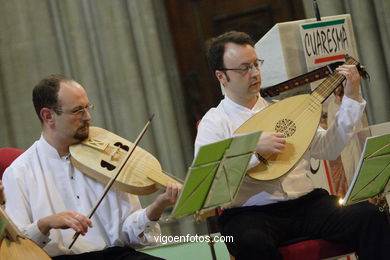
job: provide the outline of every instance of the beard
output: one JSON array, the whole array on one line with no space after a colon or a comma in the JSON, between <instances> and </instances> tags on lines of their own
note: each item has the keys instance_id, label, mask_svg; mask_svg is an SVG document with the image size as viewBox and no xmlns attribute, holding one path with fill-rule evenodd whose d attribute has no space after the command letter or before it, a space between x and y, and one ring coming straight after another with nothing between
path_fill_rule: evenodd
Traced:
<instances>
[{"instance_id":1,"label":"beard","mask_svg":"<svg viewBox=\"0 0 390 260\"><path fill-rule=\"evenodd\" d=\"M82 141L87 138L88 138L89 134L89 124L88 122L84 122L76 131L76 132L73 137L73 138L77 140Z\"/></svg>"}]
</instances>

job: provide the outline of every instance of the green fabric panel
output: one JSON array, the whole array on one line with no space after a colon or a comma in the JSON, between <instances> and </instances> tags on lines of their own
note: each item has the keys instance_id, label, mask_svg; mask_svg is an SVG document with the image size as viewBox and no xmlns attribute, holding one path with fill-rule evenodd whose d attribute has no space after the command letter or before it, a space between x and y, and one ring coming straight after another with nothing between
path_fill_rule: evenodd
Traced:
<instances>
[{"instance_id":1,"label":"green fabric panel","mask_svg":"<svg viewBox=\"0 0 390 260\"><path fill-rule=\"evenodd\" d=\"M212 182L215 175L218 164L214 164L206 167L195 169L186 181L186 187L183 191L178 202L173 210L172 217L176 217L183 216L193 213L201 209L210 188Z\"/></svg>"},{"instance_id":2,"label":"green fabric panel","mask_svg":"<svg viewBox=\"0 0 390 260\"><path fill-rule=\"evenodd\" d=\"M199 149L199 152L188 172L184 187L179 199L174 208L170 218L176 218L195 213L203 209L229 204L234 198L242 181L251 156L256 147L261 131L238 136L230 138L214 143L203 146Z\"/></svg>"},{"instance_id":3,"label":"green fabric panel","mask_svg":"<svg viewBox=\"0 0 390 260\"><path fill-rule=\"evenodd\" d=\"M360 175L358 179L355 184L353 191L351 194L351 201L358 201L370 198L384 192L385 187L389 180L390 176L390 155L389 155L378 158L374 158L367 161L363 164L360 170Z\"/></svg>"},{"instance_id":4,"label":"green fabric panel","mask_svg":"<svg viewBox=\"0 0 390 260\"><path fill-rule=\"evenodd\" d=\"M215 206L220 206L230 202L234 199L236 195L244 176L242 173L245 172L250 158L250 154L244 158L240 157L232 158L226 162L225 166L223 170L222 168L222 173L217 175L210 190L209 196L203 208L207 208ZM224 169L230 169L228 171Z\"/></svg>"},{"instance_id":5,"label":"green fabric panel","mask_svg":"<svg viewBox=\"0 0 390 260\"><path fill-rule=\"evenodd\" d=\"M208 145L202 146L199 150L198 154L192 166L193 168L206 164L213 162L216 162L221 160L224 154L224 152L230 145L232 140L230 138L225 140Z\"/></svg>"},{"instance_id":6,"label":"green fabric panel","mask_svg":"<svg viewBox=\"0 0 390 260\"><path fill-rule=\"evenodd\" d=\"M364 159L361 160L358 170L356 179L352 182L351 186L347 193L345 200L346 200L345 204L349 204L372 198L385 192L385 188L390 178L390 134L380 136L370 137L366 139L364 154Z\"/></svg>"},{"instance_id":7,"label":"green fabric panel","mask_svg":"<svg viewBox=\"0 0 390 260\"><path fill-rule=\"evenodd\" d=\"M364 154L364 158L366 158L373 155L378 156L384 155L386 154L390 154L390 134L387 135L379 136L375 138L368 139L367 142L366 150Z\"/></svg>"}]
</instances>

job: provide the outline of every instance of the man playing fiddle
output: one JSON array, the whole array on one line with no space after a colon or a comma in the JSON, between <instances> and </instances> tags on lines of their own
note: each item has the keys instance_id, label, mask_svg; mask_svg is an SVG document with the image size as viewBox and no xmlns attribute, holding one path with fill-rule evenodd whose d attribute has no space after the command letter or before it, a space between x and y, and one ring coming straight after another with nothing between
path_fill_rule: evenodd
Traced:
<instances>
[{"instance_id":1,"label":"man playing fiddle","mask_svg":"<svg viewBox=\"0 0 390 260\"><path fill-rule=\"evenodd\" d=\"M313 183L308 174L310 156L320 159L335 159L351 138L355 126L360 119L365 103L359 92L360 76L355 66L343 65L336 70L346 77L345 95L340 106L340 110L333 124L326 130L318 129L310 148L292 171L274 180L260 181L246 176L230 209L225 209L219 219L221 235L234 237L234 243L227 243L228 251L238 259L282 259L277 249L285 241L299 237L320 238L339 243L344 243L357 253L360 260L377 259L390 259L390 228L384 212L380 212L374 205L366 202L340 208L337 196L330 196L324 189L315 189ZM226 94L218 106L209 110L201 120L195 142L195 155L198 151L200 146L231 137L237 128L256 113L268 106L268 102L261 97L259 92L261 83L260 66L263 61L258 59L252 40L246 33L231 31L212 39L208 43L207 56L211 67ZM249 169L264 161L261 155L283 153L286 141L282 133L263 132L259 140L256 150L257 156L251 158Z\"/></svg>"},{"instance_id":2,"label":"man playing fiddle","mask_svg":"<svg viewBox=\"0 0 390 260\"><path fill-rule=\"evenodd\" d=\"M133 247L138 247L155 244L155 237L161 233L157 221L161 216L165 208L175 203L181 187L175 184L167 184L167 189L165 193L159 195L151 205L143 209L137 196L128 194L113 188L107 194L91 219L85 216L92 208L104 190L104 185L83 174L72 165L69 158L69 146L79 142L88 137L91 117L90 111L93 107L83 87L75 81L62 75L51 75L38 82L33 91L33 101L36 112L41 122L42 132L40 139L14 161L12 165L5 171L3 179L7 198L6 211L9 216L23 233L42 247L54 259L160 259L134 250ZM69 251L68 247L75 231L82 234Z\"/></svg>"}]
</instances>

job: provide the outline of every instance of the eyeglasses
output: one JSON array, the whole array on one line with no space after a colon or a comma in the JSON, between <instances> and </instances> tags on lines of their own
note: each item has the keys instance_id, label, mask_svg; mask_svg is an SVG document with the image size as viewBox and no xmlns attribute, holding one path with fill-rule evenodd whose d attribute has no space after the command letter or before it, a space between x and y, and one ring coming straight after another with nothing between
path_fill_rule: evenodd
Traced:
<instances>
[{"instance_id":1,"label":"eyeglasses","mask_svg":"<svg viewBox=\"0 0 390 260\"><path fill-rule=\"evenodd\" d=\"M52 109L58 114L64 113L68 114L80 116L84 114L84 113L88 111L89 112L94 109L94 105L92 104L88 104L88 105L82 108L78 108L72 111L64 111L60 109Z\"/></svg>"},{"instance_id":2,"label":"eyeglasses","mask_svg":"<svg viewBox=\"0 0 390 260\"><path fill-rule=\"evenodd\" d=\"M258 60L254 63L249 64L245 65L241 65L240 67L236 68L225 68L219 69L217 70L226 71L231 70L236 71L242 74L247 74L251 69L251 73L254 69L259 70L259 67L263 65L264 61L265 60L260 59L256 59Z\"/></svg>"}]
</instances>

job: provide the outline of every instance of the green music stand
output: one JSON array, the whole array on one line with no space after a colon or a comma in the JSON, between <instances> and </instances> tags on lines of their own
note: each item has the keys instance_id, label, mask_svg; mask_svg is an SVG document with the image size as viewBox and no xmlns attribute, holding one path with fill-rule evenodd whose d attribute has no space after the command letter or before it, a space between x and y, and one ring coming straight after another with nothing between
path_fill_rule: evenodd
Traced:
<instances>
[{"instance_id":1,"label":"green music stand","mask_svg":"<svg viewBox=\"0 0 390 260\"><path fill-rule=\"evenodd\" d=\"M235 198L245 175L247 167L255 149L261 133L262 132L258 131L253 133L237 136L214 143L202 146L188 171L182 192L169 218L170 219L175 219L193 214L201 214L217 207L223 207L229 205Z\"/></svg>"},{"instance_id":2,"label":"green music stand","mask_svg":"<svg viewBox=\"0 0 390 260\"><path fill-rule=\"evenodd\" d=\"M379 195L384 195L390 191L385 189L390 179L390 134L380 135L381 136L369 137L366 139L364 147L357 170L350 186L341 204L343 205L347 205L370 199Z\"/></svg>"}]
</instances>

